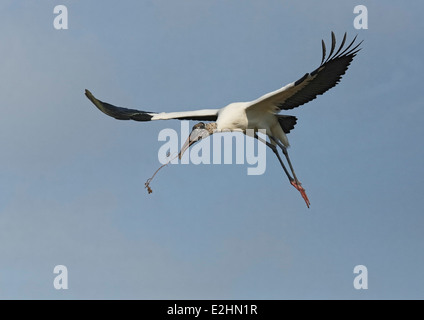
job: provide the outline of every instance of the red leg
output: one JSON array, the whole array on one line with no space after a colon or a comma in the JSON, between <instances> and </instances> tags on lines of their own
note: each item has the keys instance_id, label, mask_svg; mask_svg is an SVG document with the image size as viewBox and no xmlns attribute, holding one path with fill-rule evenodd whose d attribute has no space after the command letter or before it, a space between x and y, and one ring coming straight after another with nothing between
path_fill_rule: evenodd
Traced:
<instances>
[{"instance_id":1,"label":"red leg","mask_svg":"<svg viewBox=\"0 0 424 320\"><path fill-rule=\"evenodd\" d=\"M300 182L296 182L294 179L289 182L301 193L301 194L308 208L309 208L310 204L310 202L306 194L306 192L304 188L302 187Z\"/></svg>"}]
</instances>

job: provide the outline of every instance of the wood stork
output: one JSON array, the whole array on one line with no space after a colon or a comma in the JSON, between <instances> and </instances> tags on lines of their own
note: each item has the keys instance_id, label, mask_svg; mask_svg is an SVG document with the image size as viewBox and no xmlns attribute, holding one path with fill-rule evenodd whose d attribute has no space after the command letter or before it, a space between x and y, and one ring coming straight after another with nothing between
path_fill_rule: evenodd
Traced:
<instances>
[{"instance_id":1,"label":"wood stork","mask_svg":"<svg viewBox=\"0 0 424 320\"><path fill-rule=\"evenodd\" d=\"M186 149L196 142L209 136L216 132L224 131L240 131L246 134L248 130L254 132L253 136L270 147L277 157L291 184L300 192L309 208L310 203L305 191L296 176L287 151L289 143L286 135L293 129L297 121L296 116L282 115L277 114L282 110L293 109L314 99L336 85L341 79L353 59L360 49L358 48L362 41L354 46L356 36L348 46L344 48L347 34L345 33L339 48L335 51L336 45L335 34L331 32L332 43L328 57L326 59L326 46L322 39L322 57L321 64L314 71L307 73L299 79L275 91L266 94L253 101L232 103L220 109L208 109L163 113L150 112L118 107L96 99L89 90L85 91L86 96L99 110L116 119L123 120L145 121L174 119L185 120L216 121L211 123L201 122L193 126L192 131L183 146L179 154L180 159ZM292 176L288 171L277 150L277 146L281 149L288 163ZM269 141L264 140L257 135L258 129L265 129Z\"/></svg>"}]
</instances>

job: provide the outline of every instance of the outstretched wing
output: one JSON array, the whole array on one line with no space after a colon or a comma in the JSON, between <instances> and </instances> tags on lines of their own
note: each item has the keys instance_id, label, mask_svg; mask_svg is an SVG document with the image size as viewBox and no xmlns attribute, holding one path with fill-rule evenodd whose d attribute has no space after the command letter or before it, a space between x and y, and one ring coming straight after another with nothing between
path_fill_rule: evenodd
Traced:
<instances>
[{"instance_id":1,"label":"outstretched wing","mask_svg":"<svg viewBox=\"0 0 424 320\"><path fill-rule=\"evenodd\" d=\"M191 111L187 111L167 113L158 113L125 108L115 106L105 102L101 101L94 97L90 91L86 89L85 94L90 101L101 111L106 114L116 119L121 120L149 121L158 120L167 120L171 119L186 120L213 121L216 121L219 109L207 109Z\"/></svg>"},{"instance_id":2,"label":"outstretched wing","mask_svg":"<svg viewBox=\"0 0 424 320\"><path fill-rule=\"evenodd\" d=\"M362 41L354 46L356 36L346 48L343 48L346 40L346 34L345 32L341 45L335 53L336 43L334 32L331 32L332 42L330 53L326 59L326 49L324 41L322 41L322 60L320 66L310 73L306 73L302 78L283 87L277 90L264 95L256 100L252 101L248 108L256 108L273 111L293 109L314 99L328 90L338 84L353 59L361 48L358 48Z\"/></svg>"}]
</instances>

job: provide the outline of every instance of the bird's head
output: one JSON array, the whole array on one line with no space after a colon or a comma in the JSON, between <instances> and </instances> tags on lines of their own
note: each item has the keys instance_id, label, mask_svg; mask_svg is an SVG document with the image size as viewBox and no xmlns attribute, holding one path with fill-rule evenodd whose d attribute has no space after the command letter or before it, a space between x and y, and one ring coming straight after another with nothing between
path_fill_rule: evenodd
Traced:
<instances>
[{"instance_id":1,"label":"bird's head","mask_svg":"<svg viewBox=\"0 0 424 320\"><path fill-rule=\"evenodd\" d=\"M194 125L190 134L183 146L182 146L181 150L179 154L179 159L181 159L184 153L190 146L199 141L211 135L216 131L217 125L216 123L208 123L206 124L202 122L200 122L195 125Z\"/></svg>"}]
</instances>

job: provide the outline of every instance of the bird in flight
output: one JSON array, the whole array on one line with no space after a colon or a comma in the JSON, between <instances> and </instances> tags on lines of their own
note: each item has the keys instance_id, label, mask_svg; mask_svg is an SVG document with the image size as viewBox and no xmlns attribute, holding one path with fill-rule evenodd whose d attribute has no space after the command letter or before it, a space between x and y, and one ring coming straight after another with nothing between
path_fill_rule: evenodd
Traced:
<instances>
[{"instance_id":1,"label":"bird in flight","mask_svg":"<svg viewBox=\"0 0 424 320\"><path fill-rule=\"evenodd\" d=\"M361 48L359 48L362 41L355 45L356 35L349 45L345 46L347 34L345 33L341 43L336 51L336 36L331 31L331 48L327 57L326 52L326 46L322 40L322 59L318 68L311 72L307 73L298 80L249 102L238 102L232 103L220 109L204 109L198 110L161 113L143 111L115 106L111 104L96 99L89 90L84 91L87 98L102 112L118 120L125 120L146 121L175 119L182 120L196 120L201 121L194 126L179 154L180 158L187 149L195 143L217 132L226 131L240 131L255 138L264 143L273 151L292 185L298 190L309 208L310 202L302 185L299 181L295 173L287 151L289 143L286 135L292 130L297 122L296 116L278 114L282 110L289 110L302 105L314 99L339 83L353 59ZM278 148L281 149L287 161L290 171L289 171L279 155ZM264 129L269 140L262 139L257 133L259 129Z\"/></svg>"}]
</instances>

